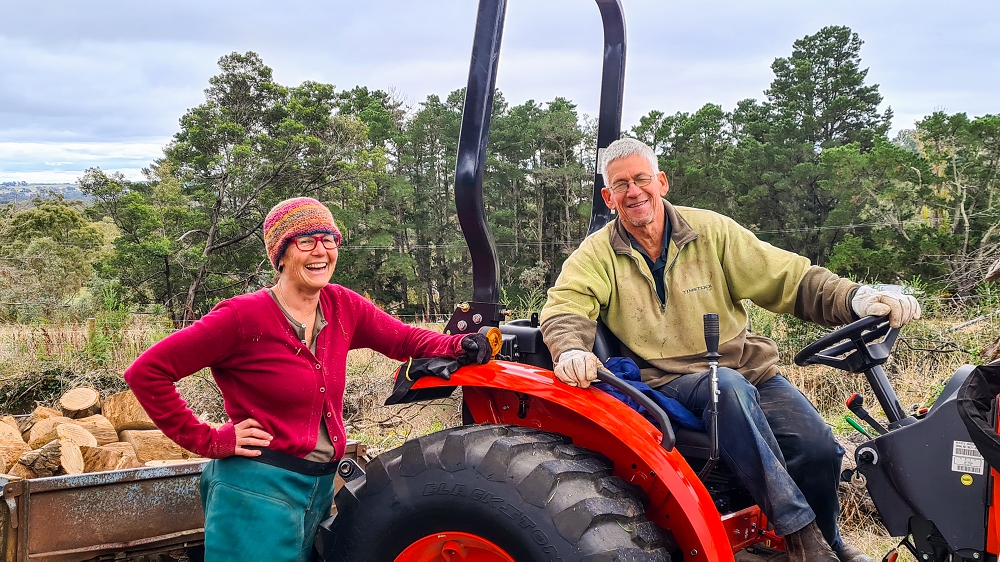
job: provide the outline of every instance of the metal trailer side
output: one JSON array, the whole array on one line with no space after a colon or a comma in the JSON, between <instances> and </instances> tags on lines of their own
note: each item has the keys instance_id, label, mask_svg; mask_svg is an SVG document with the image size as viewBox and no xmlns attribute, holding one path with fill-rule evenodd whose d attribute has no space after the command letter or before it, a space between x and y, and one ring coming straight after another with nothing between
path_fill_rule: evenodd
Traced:
<instances>
[{"instance_id":1,"label":"metal trailer side","mask_svg":"<svg viewBox=\"0 0 1000 562\"><path fill-rule=\"evenodd\" d=\"M4 502L0 509L0 551L3 562L56 561L85 560L117 552L162 551L200 544L203 538L203 519L198 482L207 459L191 463L25 480L0 474Z\"/></svg>"},{"instance_id":2,"label":"metal trailer side","mask_svg":"<svg viewBox=\"0 0 1000 562\"><path fill-rule=\"evenodd\" d=\"M175 558L187 548L201 546L204 522L199 487L200 476L209 459L200 459L179 464L32 479L26 480L0 473L0 483L4 502L0 506L0 562L64 562L97 559L123 559L119 554L127 553L126 559L156 560L151 555L168 553L167 559ZM350 439L343 457L356 461L363 469L367 462L367 445ZM335 479L335 489L344 483L338 475Z\"/></svg>"}]
</instances>

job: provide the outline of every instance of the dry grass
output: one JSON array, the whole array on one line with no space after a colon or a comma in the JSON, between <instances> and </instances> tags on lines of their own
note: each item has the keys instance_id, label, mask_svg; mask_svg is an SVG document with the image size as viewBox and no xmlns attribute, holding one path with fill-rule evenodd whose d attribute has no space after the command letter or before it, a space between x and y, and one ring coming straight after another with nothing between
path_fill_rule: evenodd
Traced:
<instances>
[{"instance_id":1,"label":"dry grass","mask_svg":"<svg viewBox=\"0 0 1000 562\"><path fill-rule=\"evenodd\" d=\"M103 397L127 389L122 373L142 352L171 331L169 325L137 316L112 326L96 322L92 330L85 322L38 326L0 324L0 413L24 414L39 405L54 406L64 392L76 386L87 385L99 389ZM349 353L344 415L350 438L363 440L374 454L399 445L409 438L460 424L460 390L449 399L395 407L381 406L391 392L393 375L398 363L370 350L354 350ZM210 421L222 421L226 419L221 395L209 372L205 370L178 382L178 389L193 411Z\"/></svg>"},{"instance_id":2,"label":"dry grass","mask_svg":"<svg viewBox=\"0 0 1000 562\"><path fill-rule=\"evenodd\" d=\"M163 322L152 322L147 318L137 316L115 324L96 321L92 327L85 323L72 323L52 325L22 325L0 324L0 412L17 414L26 413L39 404L50 404L64 392L74 386L89 385L99 389L106 395L127 388L120 374L140 353L167 333Z\"/></svg>"},{"instance_id":3,"label":"dry grass","mask_svg":"<svg viewBox=\"0 0 1000 562\"><path fill-rule=\"evenodd\" d=\"M416 437L461 424L460 401L461 394L458 390L448 399L386 407L382 405L391 392L394 373L400 363L367 349L349 351L348 360L347 385L345 395L344 416L350 438L361 440L369 445L369 452L374 455L400 445L409 438Z\"/></svg>"},{"instance_id":4,"label":"dry grass","mask_svg":"<svg viewBox=\"0 0 1000 562\"><path fill-rule=\"evenodd\" d=\"M100 322L89 335L86 323L43 326L0 325L0 413L25 413L39 404L51 406L65 390L82 383L97 387L106 395L126 388L120 374L144 349L168 333L169 327L135 315L117 324ZM1000 336L1000 316L995 316L958 331L945 333L948 329L990 309L974 311L940 311L907 327L886 370L905 408L930 404L959 365L980 362L979 354ZM344 415L350 437L366 442L373 454L398 446L407 439L460 424L460 391L446 400L395 407L381 406L391 389L393 375L398 363L369 350L356 350L349 353ZM755 309L752 313L752 330L777 340L782 351L782 372L815 403L849 450L846 459L852 459L854 432L842 419L846 411L842 403L855 391L872 396L863 377L819 366L800 368L790 364L795 351L824 333L825 329ZM842 529L847 539L878 559L899 541L887 536L865 491L843 484ZM193 410L216 422L224 419L221 396L207 372L183 380L178 386ZM910 560L908 553L901 553L900 560Z\"/></svg>"}]
</instances>

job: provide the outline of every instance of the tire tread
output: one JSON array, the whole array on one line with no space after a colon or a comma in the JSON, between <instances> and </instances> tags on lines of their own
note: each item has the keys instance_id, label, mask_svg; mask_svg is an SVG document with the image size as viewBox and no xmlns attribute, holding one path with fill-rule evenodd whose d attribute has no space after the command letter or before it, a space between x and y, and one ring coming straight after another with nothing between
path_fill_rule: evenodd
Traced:
<instances>
[{"instance_id":1,"label":"tire tread","mask_svg":"<svg viewBox=\"0 0 1000 562\"><path fill-rule=\"evenodd\" d=\"M363 483L357 491L358 513L365 512L364 497L387 497L386 487L404 485L394 480L418 477L415 484L430 477L420 475L430 467L454 474L473 469L483 479L508 486L525 504L539 509L531 517L545 517L551 530L576 549L577 555L569 559L593 562L641 561L668 561L669 535L646 519L643 506L649 501L641 489L612 475L610 460L598 453L571 444L566 437L531 428L501 425L475 425L454 428L408 441L403 446L380 455L370 463ZM351 535L349 518L345 518L344 524ZM351 553L342 553L340 559L351 559ZM363 542L364 530L360 535L353 535ZM338 494L338 510L342 500Z\"/></svg>"}]
</instances>

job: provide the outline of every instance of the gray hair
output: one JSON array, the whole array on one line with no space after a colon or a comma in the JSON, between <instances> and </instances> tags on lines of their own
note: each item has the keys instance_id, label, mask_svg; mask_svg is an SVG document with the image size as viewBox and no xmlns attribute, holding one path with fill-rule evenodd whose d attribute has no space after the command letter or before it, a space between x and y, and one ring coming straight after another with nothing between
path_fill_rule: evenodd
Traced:
<instances>
[{"instance_id":1,"label":"gray hair","mask_svg":"<svg viewBox=\"0 0 1000 562\"><path fill-rule=\"evenodd\" d=\"M607 183L607 168L609 163L615 160L634 155L639 155L645 158L649 163L655 173L659 173L658 163L657 158L652 148L641 141L631 138L621 138L613 142L603 150L600 165L600 172Z\"/></svg>"}]
</instances>

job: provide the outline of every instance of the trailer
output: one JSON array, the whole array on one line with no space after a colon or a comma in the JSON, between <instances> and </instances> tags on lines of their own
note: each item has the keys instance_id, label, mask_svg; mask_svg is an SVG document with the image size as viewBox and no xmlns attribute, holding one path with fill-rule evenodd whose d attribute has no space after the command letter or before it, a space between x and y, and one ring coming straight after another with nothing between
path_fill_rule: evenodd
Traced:
<instances>
[{"instance_id":1,"label":"trailer","mask_svg":"<svg viewBox=\"0 0 1000 562\"><path fill-rule=\"evenodd\" d=\"M101 560L108 559L136 559L181 562L189 559L189 552L202 544L204 523L198 486L201 473L208 461L203 460L183 464L31 479L0 475L4 502L0 509L0 550L3 562Z\"/></svg>"},{"instance_id":2,"label":"trailer","mask_svg":"<svg viewBox=\"0 0 1000 562\"><path fill-rule=\"evenodd\" d=\"M144 562L198 562L202 561L204 524L199 487L200 476L209 459L200 459L171 465L29 479L0 474L3 502L0 506L0 562L66 562L110 560ZM366 446L356 441L350 441L345 455L363 467L366 459ZM343 485L338 476L335 487Z\"/></svg>"}]
</instances>

